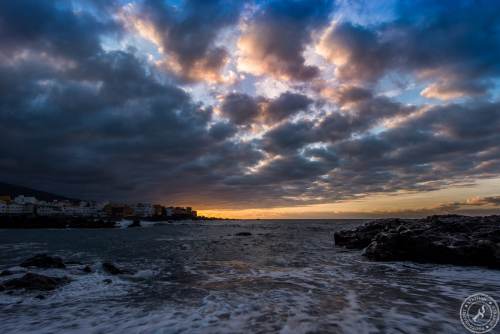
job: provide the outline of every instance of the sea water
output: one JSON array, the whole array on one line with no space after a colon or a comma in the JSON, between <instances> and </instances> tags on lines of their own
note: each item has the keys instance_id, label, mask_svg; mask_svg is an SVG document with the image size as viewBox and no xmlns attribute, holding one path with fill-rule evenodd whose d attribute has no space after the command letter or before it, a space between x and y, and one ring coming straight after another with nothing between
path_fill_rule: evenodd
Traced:
<instances>
[{"instance_id":1,"label":"sea water","mask_svg":"<svg viewBox=\"0 0 500 334\"><path fill-rule=\"evenodd\" d=\"M159 223L140 228L105 229L29 230L0 230L0 269L14 271L14 276L0 277L0 281L23 275L27 270L18 266L23 260L39 252L62 257L68 264L66 269L29 270L38 273L56 276L70 276L70 283L52 292L0 292L0 333L357 333L466 333L460 322L459 309L464 299L473 293L484 292L499 301L500 295L500 271L476 267L463 267L403 262L370 262L356 250L347 250L333 246L333 231L359 225L361 221L339 220L262 220L258 221L222 221ZM103 271L101 265L106 260L133 272L127 275L113 276ZM94 270L89 274L81 270L87 264ZM238 232L250 232L251 236L238 236Z\"/></svg>"}]
</instances>

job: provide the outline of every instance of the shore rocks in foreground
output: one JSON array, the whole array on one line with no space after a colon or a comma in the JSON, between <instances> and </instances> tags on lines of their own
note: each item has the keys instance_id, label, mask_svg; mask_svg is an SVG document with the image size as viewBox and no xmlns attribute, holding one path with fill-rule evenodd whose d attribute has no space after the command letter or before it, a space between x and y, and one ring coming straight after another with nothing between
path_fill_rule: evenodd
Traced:
<instances>
[{"instance_id":1,"label":"shore rocks in foreground","mask_svg":"<svg viewBox=\"0 0 500 334\"><path fill-rule=\"evenodd\" d=\"M385 219L373 221L354 229L336 232L334 236L336 245L354 249L364 249L364 255L371 260L382 261L409 261L463 265L471 265L484 266L500 269L500 216L473 217L452 215L432 216L417 220Z\"/></svg>"},{"instance_id":2,"label":"shore rocks in foreground","mask_svg":"<svg viewBox=\"0 0 500 334\"><path fill-rule=\"evenodd\" d=\"M236 236L252 236L252 234L253 233L249 232L243 231L245 232L239 232L234 235Z\"/></svg>"},{"instance_id":3,"label":"shore rocks in foreground","mask_svg":"<svg viewBox=\"0 0 500 334\"><path fill-rule=\"evenodd\" d=\"M66 267L62 259L58 257L53 257L49 256L46 254L38 254L22 262L20 266L23 267L28 267L49 268L66 268Z\"/></svg>"},{"instance_id":4,"label":"shore rocks in foreground","mask_svg":"<svg viewBox=\"0 0 500 334\"><path fill-rule=\"evenodd\" d=\"M54 290L59 287L70 282L70 279L66 277L54 277L48 276L32 273L27 273L21 277L8 280L4 282L0 286L0 290L8 290L19 289L34 290L47 291Z\"/></svg>"},{"instance_id":5,"label":"shore rocks in foreground","mask_svg":"<svg viewBox=\"0 0 500 334\"><path fill-rule=\"evenodd\" d=\"M119 275L126 274L130 274L131 272L127 270L119 268L117 266L110 262L105 262L103 263L102 264L102 268L108 273L112 275Z\"/></svg>"}]
</instances>

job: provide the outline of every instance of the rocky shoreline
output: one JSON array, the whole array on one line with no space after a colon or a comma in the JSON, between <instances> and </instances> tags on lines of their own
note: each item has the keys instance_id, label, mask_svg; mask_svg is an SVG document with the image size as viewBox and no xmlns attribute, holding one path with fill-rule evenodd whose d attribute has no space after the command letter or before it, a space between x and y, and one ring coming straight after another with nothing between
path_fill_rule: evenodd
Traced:
<instances>
[{"instance_id":1,"label":"rocky shoreline","mask_svg":"<svg viewBox=\"0 0 500 334\"><path fill-rule=\"evenodd\" d=\"M69 283L73 280L67 276L48 276L28 271L23 275L8 279L0 283L0 291L24 290L29 291L52 291ZM29 270L34 269L66 269L67 267L63 260L56 256L50 256L46 254L38 254L23 261L19 266ZM110 262L103 262L101 265L103 271L110 275L129 275L134 273L130 270L121 268ZM91 273L96 269L87 264L77 263L81 268L81 272L87 274ZM6 277L11 276L16 276L14 272L7 270L0 272L0 276ZM103 283L108 284L112 283L112 279L104 279Z\"/></svg>"},{"instance_id":2,"label":"rocky shoreline","mask_svg":"<svg viewBox=\"0 0 500 334\"><path fill-rule=\"evenodd\" d=\"M500 216L496 215L480 217L474 217L454 215L443 215L439 216L431 216L421 219L412 220L396 219L382 219L369 222L354 229L338 231L334 233L335 244L350 249L363 249L363 255L373 261L411 261L425 263L431 263L450 264L466 266L482 266L491 268L500 269Z\"/></svg>"}]
</instances>

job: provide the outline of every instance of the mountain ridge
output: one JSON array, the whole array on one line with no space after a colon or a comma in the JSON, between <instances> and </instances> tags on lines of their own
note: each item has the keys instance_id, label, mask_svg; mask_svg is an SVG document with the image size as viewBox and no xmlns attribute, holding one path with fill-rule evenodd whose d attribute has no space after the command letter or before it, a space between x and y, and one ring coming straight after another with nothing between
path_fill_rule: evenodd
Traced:
<instances>
[{"instance_id":1,"label":"mountain ridge","mask_svg":"<svg viewBox=\"0 0 500 334\"><path fill-rule=\"evenodd\" d=\"M10 195L11 197L15 197L20 195L37 197L37 199L46 201L63 200L77 201L77 199L72 198L49 192L38 190L31 188L23 186L16 185L4 182L0 182L0 196L6 195Z\"/></svg>"}]
</instances>

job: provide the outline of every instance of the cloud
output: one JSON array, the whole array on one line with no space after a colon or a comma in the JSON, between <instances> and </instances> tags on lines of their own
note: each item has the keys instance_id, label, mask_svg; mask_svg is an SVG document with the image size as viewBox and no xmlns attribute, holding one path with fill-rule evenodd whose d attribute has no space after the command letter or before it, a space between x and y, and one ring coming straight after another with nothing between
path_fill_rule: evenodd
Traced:
<instances>
[{"instance_id":1,"label":"cloud","mask_svg":"<svg viewBox=\"0 0 500 334\"><path fill-rule=\"evenodd\" d=\"M317 47L318 53L320 54L332 63L336 65L336 77L343 81L358 83L370 82L378 79L387 69L390 65L394 56L390 47L381 41L379 39L376 32L369 29L346 22L335 23L325 31Z\"/></svg>"},{"instance_id":2,"label":"cloud","mask_svg":"<svg viewBox=\"0 0 500 334\"><path fill-rule=\"evenodd\" d=\"M325 31L317 47L319 53L336 66L336 77L341 80L363 85L373 83L390 73L414 74L418 80L429 85L421 93L426 97L447 100L463 97L474 97L486 94L493 86L492 80L500 74L500 68L496 60L500 55L500 45L497 32L500 27L497 17L500 13L500 6L489 1L471 1L436 2L423 0L397 3L394 20L368 26L362 26L351 23L347 20L336 22Z\"/></svg>"},{"instance_id":3,"label":"cloud","mask_svg":"<svg viewBox=\"0 0 500 334\"><path fill-rule=\"evenodd\" d=\"M312 32L327 23L328 17L332 9L332 1L324 0L312 2L303 0L284 3L280 1L270 1L261 6L257 11L243 26L243 32L238 41L238 48L240 55L238 59L238 68L242 71L248 72L258 76L265 75L271 75L279 79L288 80L307 81L319 75L319 69L315 66L307 64L303 54L306 47L312 40Z\"/></svg>"},{"instance_id":4,"label":"cloud","mask_svg":"<svg viewBox=\"0 0 500 334\"><path fill-rule=\"evenodd\" d=\"M177 6L170 5L164 2L147 0L139 9L132 7L135 11L129 8L122 12L122 19L124 23L144 37L154 42L159 48L164 57L161 62L167 69L179 76L180 79L188 81L199 81L220 82L224 80L221 73L228 60L228 53L226 49L216 44L220 32L225 28L237 22L242 6L242 1L219 0L215 1L188 0Z\"/></svg>"},{"instance_id":5,"label":"cloud","mask_svg":"<svg viewBox=\"0 0 500 334\"><path fill-rule=\"evenodd\" d=\"M277 99L270 100L266 103L263 109L264 118L269 122L272 123L285 119L301 111L307 110L309 106L313 103L313 100L306 96L301 94L293 93L289 92L285 92L276 98Z\"/></svg>"},{"instance_id":6,"label":"cloud","mask_svg":"<svg viewBox=\"0 0 500 334\"><path fill-rule=\"evenodd\" d=\"M226 117L234 123L238 125L249 125L252 123L266 123L272 125L296 114L301 111L306 111L313 102L313 100L303 94L293 93L288 91L281 94L274 99L265 98L260 96L254 97L247 94L239 93L230 93L224 96L220 108L221 114Z\"/></svg>"},{"instance_id":7,"label":"cloud","mask_svg":"<svg viewBox=\"0 0 500 334\"><path fill-rule=\"evenodd\" d=\"M252 97L246 94L236 93L232 93L225 96L220 108L222 115L226 116L233 122L238 125L242 125L247 124L254 120L258 116L260 112L260 107L257 101Z\"/></svg>"}]
</instances>

